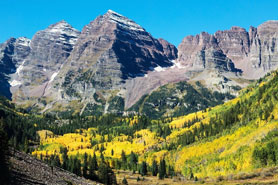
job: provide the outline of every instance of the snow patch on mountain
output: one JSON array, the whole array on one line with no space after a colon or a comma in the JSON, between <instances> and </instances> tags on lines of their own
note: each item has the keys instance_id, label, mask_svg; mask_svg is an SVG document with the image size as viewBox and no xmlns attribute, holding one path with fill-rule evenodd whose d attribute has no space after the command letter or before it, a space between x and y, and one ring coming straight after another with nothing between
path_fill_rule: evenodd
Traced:
<instances>
[{"instance_id":1,"label":"snow patch on mountain","mask_svg":"<svg viewBox=\"0 0 278 185\"><path fill-rule=\"evenodd\" d=\"M57 75L58 73L59 72L54 72L50 78L49 84L50 83L51 83Z\"/></svg>"},{"instance_id":2,"label":"snow patch on mountain","mask_svg":"<svg viewBox=\"0 0 278 185\"><path fill-rule=\"evenodd\" d=\"M165 71L167 69L165 68L160 67L162 66L158 66L154 68L154 71L158 72Z\"/></svg>"},{"instance_id":3,"label":"snow patch on mountain","mask_svg":"<svg viewBox=\"0 0 278 185\"><path fill-rule=\"evenodd\" d=\"M10 82L10 85L13 87L19 85L23 84L22 83L16 80L12 80L14 81Z\"/></svg>"},{"instance_id":4,"label":"snow patch on mountain","mask_svg":"<svg viewBox=\"0 0 278 185\"><path fill-rule=\"evenodd\" d=\"M75 29L71 26L71 25L64 21L61 21L55 24L50 26L49 28L49 32L63 34L69 35L73 36L78 37L79 33L78 35L79 31Z\"/></svg>"},{"instance_id":5,"label":"snow patch on mountain","mask_svg":"<svg viewBox=\"0 0 278 185\"><path fill-rule=\"evenodd\" d=\"M18 76L24 67L24 64L26 60L24 60L21 65L20 64L16 70L16 73Z\"/></svg>"},{"instance_id":6,"label":"snow patch on mountain","mask_svg":"<svg viewBox=\"0 0 278 185\"><path fill-rule=\"evenodd\" d=\"M29 47L31 42L31 40L25 37L19 37L17 40L18 44L24 46Z\"/></svg>"},{"instance_id":7,"label":"snow patch on mountain","mask_svg":"<svg viewBox=\"0 0 278 185\"><path fill-rule=\"evenodd\" d=\"M136 31L145 31L141 26L137 24L133 21L122 15L111 10L110 11L109 9L107 13L111 22L115 22L116 23L120 26L124 28Z\"/></svg>"},{"instance_id":8,"label":"snow patch on mountain","mask_svg":"<svg viewBox=\"0 0 278 185\"><path fill-rule=\"evenodd\" d=\"M187 68L185 66L181 65L182 64L176 61L177 60L172 60L173 65L169 68L175 68L182 69Z\"/></svg>"}]
</instances>

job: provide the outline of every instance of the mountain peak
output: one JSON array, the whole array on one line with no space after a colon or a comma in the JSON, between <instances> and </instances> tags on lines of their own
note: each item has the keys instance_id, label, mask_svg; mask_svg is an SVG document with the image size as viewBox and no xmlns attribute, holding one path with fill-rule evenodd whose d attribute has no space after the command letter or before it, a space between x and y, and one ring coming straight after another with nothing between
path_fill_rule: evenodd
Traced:
<instances>
[{"instance_id":1,"label":"mountain peak","mask_svg":"<svg viewBox=\"0 0 278 185\"><path fill-rule=\"evenodd\" d=\"M271 20L267 21L258 26L258 28L261 27L268 27L266 28L273 27L278 27L278 20Z\"/></svg>"},{"instance_id":2,"label":"mountain peak","mask_svg":"<svg viewBox=\"0 0 278 185\"><path fill-rule=\"evenodd\" d=\"M64 34L72 35L72 34L76 35L80 32L74 28L68 23L64 20L62 20L58 22L49 26L47 29L51 32L55 33Z\"/></svg>"},{"instance_id":3,"label":"mountain peak","mask_svg":"<svg viewBox=\"0 0 278 185\"><path fill-rule=\"evenodd\" d=\"M121 27L125 29L128 29L136 31L145 31L144 28L143 28L132 20L114 11L109 9L105 15L104 13L104 17L107 17L109 21L117 24Z\"/></svg>"},{"instance_id":4,"label":"mountain peak","mask_svg":"<svg viewBox=\"0 0 278 185\"><path fill-rule=\"evenodd\" d=\"M20 45L29 47L31 42L31 40L25 37L21 37L17 38L18 45L19 43Z\"/></svg>"},{"instance_id":5,"label":"mountain peak","mask_svg":"<svg viewBox=\"0 0 278 185\"><path fill-rule=\"evenodd\" d=\"M110 9L107 11L107 14L116 14L120 16L122 16L122 15Z\"/></svg>"},{"instance_id":6,"label":"mountain peak","mask_svg":"<svg viewBox=\"0 0 278 185\"><path fill-rule=\"evenodd\" d=\"M278 20L270 20L268 21L267 21L258 26L258 33L261 34L271 34L271 35L278 32Z\"/></svg>"}]
</instances>

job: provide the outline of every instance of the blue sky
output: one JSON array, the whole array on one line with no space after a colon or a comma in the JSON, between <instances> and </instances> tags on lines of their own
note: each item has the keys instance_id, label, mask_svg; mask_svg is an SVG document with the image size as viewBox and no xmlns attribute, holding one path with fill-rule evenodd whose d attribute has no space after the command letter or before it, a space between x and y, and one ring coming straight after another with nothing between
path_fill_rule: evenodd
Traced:
<instances>
[{"instance_id":1,"label":"blue sky","mask_svg":"<svg viewBox=\"0 0 278 185\"><path fill-rule=\"evenodd\" d=\"M36 31L44 29L49 25L62 20L66 21L79 30L99 15L104 14L109 8L132 19L143 27L156 38L162 37L177 46L185 36L198 34L202 31L213 33L218 30L224 30L236 25L248 29L250 25L257 26L265 21L278 19L278 0L121 0L66 0L0 0L0 43L11 37L25 36L31 39Z\"/></svg>"}]
</instances>

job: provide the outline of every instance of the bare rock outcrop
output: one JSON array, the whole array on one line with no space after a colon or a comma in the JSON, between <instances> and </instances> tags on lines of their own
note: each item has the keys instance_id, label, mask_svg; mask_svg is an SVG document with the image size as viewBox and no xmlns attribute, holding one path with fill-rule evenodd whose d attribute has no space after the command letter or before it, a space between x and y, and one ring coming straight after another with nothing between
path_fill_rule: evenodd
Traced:
<instances>
[{"instance_id":1,"label":"bare rock outcrop","mask_svg":"<svg viewBox=\"0 0 278 185\"><path fill-rule=\"evenodd\" d=\"M206 69L218 69L221 71L228 71L235 72L240 71L235 68L233 62L227 57L219 46L216 37L205 32L202 32L201 34L194 36L189 36L185 37L181 43L178 48L178 59L177 61L192 71L202 71Z\"/></svg>"},{"instance_id":2,"label":"bare rock outcrop","mask_svg":"<svg viewBox=\"0 0 278 185\"><path fill-rule=\"evenodd\" d=\"M230 30L218 31L212 35L203 32L198 35L185 37L181 44L179 46L178 62L185 66L189 65L194 71L197 65L203 63L198 63L202 57L208 55L210 59L212 55L215 56L215 50L218 53L223 53L222 58L216 57L221 60L225 59L230 65L234 65L238 70L236 71L242 71L243 78L252 79L256 79L265 75L266 73L276 69L278 65L277 41L278 37L278 21L267 21L256 28L251 26L248 32L243 28L234 26ZM204 63L209 61L208 59L204 59ZM206 55L202 54L206 50Z\"/></svg>"}]
</instances>

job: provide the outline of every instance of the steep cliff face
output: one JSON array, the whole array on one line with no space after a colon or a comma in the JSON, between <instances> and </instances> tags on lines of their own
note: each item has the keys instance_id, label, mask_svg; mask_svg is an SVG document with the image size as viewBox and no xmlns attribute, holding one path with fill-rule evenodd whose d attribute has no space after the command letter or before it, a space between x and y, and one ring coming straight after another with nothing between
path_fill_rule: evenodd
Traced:
<instances>
[{"instance_id":1,"label":"steep cliff face","mask_svg":"<svg viewBox=\"0 0 278 185\"><path fill-rule=\"evenodd\" d=\"M193 71L202 71L205 69L218 69L221 71L229 71L234 72L238 71L234 66L233 62L225 55L219 46L217 40L214 36L209 34L203 31L200 35L192 36L185 37L181 44L179 45L178 49L179 53L178 58L178 62Z\"/></svg>"},{"instance_id":2,"label":"steep cliff face","mask_svg":"<svg viewBox=\"0 0 278 185\"><path fill-rule=\"evenodd\" d=\"M278 42L277 44L278 36L278 21L268 21L260 25L257 29L255 28L250 28L249 35L251 41L250 44L250 61L252 65L252 67L256 69L260 69L266 72L276 69L278 65Z\"/></svg>"},{"instance_id":3,"label":"steep cliff face","mask_svg":"<svg viewBox=\"0 0 278 185\"><path fill-rule=\"evenodd\" d=\"M245 29L238 27L233 27L229 30L221 31L217 31L214 35L217 41L219 47L228 58L234 61L234 60L238 60L248 56L248 54L250 50L250 45L249 36Z\"/></svg>"},{"instance_id":4,"label":"steep cliff face","mask_svg":"<svg viewBox=\"0 0 278 185\"><path fill-rule=\"evenodd\" d=\"M237 93L235 89L239 89L245 85L237 82L231 79L239 78L242 72L240 69L236 68L234 62L226 55L237 56L233 53L238 50L238 46L234 43L241 43L240 41L236 40L239 28L232 28L231 31L218 32L214 35L209 34L204 32L195 36L189 36L185 37L181 43L178 48L178 57L177 62L181 68L186 68L185 73L188 77L190 81L202 81L203 85L210 89L214 91L224 92L228 92L233 94Z\"/></svg>"},{"instance_id":5,"label":"steep cliff face","mask_svg":"<svg viewBox=\"0 0 278 185\"><path fill-rule=\"evenodd\" d=\"M18 38L19 39L12 38L8 40L4 43L0 45L0 94L7 97L11 100L12 95L10 91L10 86L14 86L19 82L11 80L9 75L13 74L14 73L18 73L21 69L20 65L21 66L24 61L25 58L29 55L30 51L30 40L26 38L22 37Z\"/></svg>"},{"instance_id":6,"label":"steep cliff face","mask_svg":"<svg viewBox=\"0 0 278 185\"><path fill-rule=\"evenodd\" d=\"M278 21L268 21L257 27L250 27L249 32L242 28L238 27L233 27L229 30L219 31L212 35L206 33L202 33L199 35L185 37L181 44L179 46L179 56L177 61L181 64L189 67L193 71L197 69L203 69L202 71L210 69L210 67L207 67L203 64L211 62L209 61L213 56L221 61L225 61L229 67L223 70L233 71L236 67L238 72L241 71L244 78L251 79L256 79L262 77L268 72L277 68L278 62L277 44L278 30ZM214 66L220 67L218 60L213 60ZM206 58L203 56L209 56Z\"/></svg>"}]
</instances>

